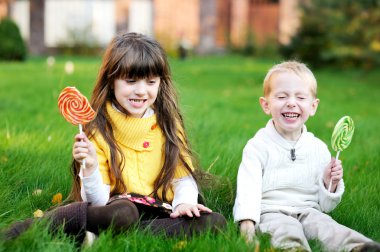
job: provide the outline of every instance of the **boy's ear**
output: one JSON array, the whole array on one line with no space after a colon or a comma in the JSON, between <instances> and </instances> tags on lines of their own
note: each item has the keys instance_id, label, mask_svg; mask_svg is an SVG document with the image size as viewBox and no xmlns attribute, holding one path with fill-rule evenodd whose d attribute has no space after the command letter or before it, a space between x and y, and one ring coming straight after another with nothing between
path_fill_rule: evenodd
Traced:
<instances>
[{"instance_id":1,"label":"boy's ear","mask_svg":"<svg viewBox=\"0 0 380 252\"><path fill-rule=\"evenodd\" d=\"M267 115L271 115L270 114L269 104L266 98L264 97L260 97L259 101L262 108L265 114L266 113Z\"/></svg>"},{"instance_id":2,"label":"boy's ear","mask_svg":"<svg viewBox=\"0 0 380 252\"><path fill-rule=\"evenodd\" d=\"M314 116L317 110L319 102L320 102L320 100L316 98L316 99L313 100L312 104L312 108L310 114L310 116Z\"/></svg>"}]
</instances>

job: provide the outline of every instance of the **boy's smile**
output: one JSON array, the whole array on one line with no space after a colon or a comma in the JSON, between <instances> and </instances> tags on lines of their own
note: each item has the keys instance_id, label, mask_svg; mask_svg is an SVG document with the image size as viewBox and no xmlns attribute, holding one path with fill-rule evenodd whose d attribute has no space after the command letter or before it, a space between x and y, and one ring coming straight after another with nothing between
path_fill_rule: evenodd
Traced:
<instances>
[{"instance_id":1,"label":"boy's smile","mask_svg":"<svg viewBox=\"0 0 380 252\"><path fill-rule=\"evenodd\" d=\"M299 138L303 126L309 117L314 115L318 106L319 100L313 97L310 85L296 74L289 72L281 72L273 75L270 80L271 90L269 96L260 98L260 103L265 113L272 116L276 130L286 139L291 141L295 141Z\"/></svg>"}]
</instances>

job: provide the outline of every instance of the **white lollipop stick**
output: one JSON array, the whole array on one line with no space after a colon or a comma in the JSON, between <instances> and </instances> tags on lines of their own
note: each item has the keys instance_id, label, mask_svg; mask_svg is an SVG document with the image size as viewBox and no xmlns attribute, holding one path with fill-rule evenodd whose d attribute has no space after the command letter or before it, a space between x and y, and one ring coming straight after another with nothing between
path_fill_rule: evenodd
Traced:
<instances>
[{"instance_id":1,"label":"white lollipop stick","mask_svg":"<svg viewBox=\"0 0 380 252\"><path fill-rule=\"evenodd\" d=\"M78 124L79 128L80 135L81 134L83 134L82 125L83 124ZM85 169L86 169L86 163L84 158L82 161L82 168Z\"/></svg>"}]
</instances>

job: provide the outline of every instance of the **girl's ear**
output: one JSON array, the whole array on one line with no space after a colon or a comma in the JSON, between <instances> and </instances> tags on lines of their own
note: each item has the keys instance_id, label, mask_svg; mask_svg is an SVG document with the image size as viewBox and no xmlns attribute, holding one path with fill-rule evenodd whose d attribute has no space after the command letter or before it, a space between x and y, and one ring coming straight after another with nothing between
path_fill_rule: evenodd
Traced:
<instances>
[{"instance_id":1,"label":"girl's ear","mask_svg":"<svg viewBox=\"0 0 380 252\"><path fill-rule=\"evenodd\" d=\"M312 107L310 112L310 116L314 116L317 110L318 106L318 105L320 101L319 99L314 99L312 103Z\"/></svg>"},{"instance_id":2,"label":"girl's ear","mask_svg":"<svg viewBox=\"0 0 380 252\"><path fill-rule=\"evenodd\" d=\"M265 114L266 113L267 115L271 115L270 114L269 104L266 98L264 97L260 97L259 101L262 108Z\"/></svg>"}]
</instances>

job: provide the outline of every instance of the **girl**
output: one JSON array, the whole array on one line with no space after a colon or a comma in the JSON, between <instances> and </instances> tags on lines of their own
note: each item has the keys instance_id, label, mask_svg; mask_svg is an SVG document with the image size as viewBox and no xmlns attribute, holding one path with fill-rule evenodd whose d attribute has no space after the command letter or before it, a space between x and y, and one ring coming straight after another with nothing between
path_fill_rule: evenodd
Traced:
<instances>
[{"instance_id":1,"label":"girl","mask_svg":"<svg viewBox=\"0 0 380 252\"><path fill-rule=\"evenodd\" d=\"M157 233L162 232L169 236L184 234L189 236L210 229L214 231L224 228L226 221L223 216L198 203L198 191L195 179L195 170L192 160L192 153L189 148L181 114L178 107L177 97L171 77L166 55L158 42L144 35L133 33L127 33L114 38L106 50L91 100L91 105L97 113L96 118L85 127L85 135L75 135L72 170L74 178L74 184L70 197L77 202L55 209L46 216L51 222L50 228L54 230L64 223L64 231L69 234L82 234L86 230L98 234L103 229L112 227L115 232L125 231L134 224ZM8 231L8 237L14 237L27 228L30 222L16 225ZM84 158L86 162L86 169L79 167Z\"/></svg>"}]
</instances>

